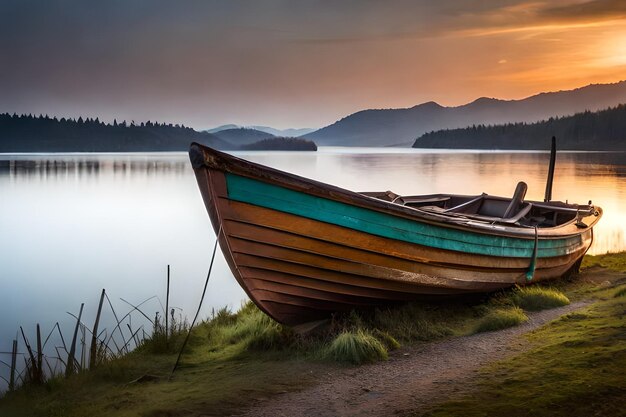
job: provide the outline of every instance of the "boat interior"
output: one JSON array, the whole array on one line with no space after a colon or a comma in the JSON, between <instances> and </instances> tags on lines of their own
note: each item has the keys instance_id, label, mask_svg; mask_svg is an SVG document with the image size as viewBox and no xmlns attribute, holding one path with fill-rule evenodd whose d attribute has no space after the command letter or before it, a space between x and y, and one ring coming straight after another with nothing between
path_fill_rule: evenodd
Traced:
<instances>
[{"instance_id":1,"label":"boat interior","mask_svg":"<svg viewBox=\"0 0 626 417\"><path fill-rule=\"evenodd\" d=\"M472 196L445 194L438 194L415 196L401 196L390 191L382 192L365 192L361 194L432 214L471 219L491 223L500 223L512 226L545 228L559 226L573 222L580 227L588 227L580 220L584 217L593 214L595 210L592 205L584 205L570 204L557 201L544 202L530 201L525 200L527 185L523 182L519 182L511 198L488 195L484 193L479 195Z\"/></svg>"}]
</instances>

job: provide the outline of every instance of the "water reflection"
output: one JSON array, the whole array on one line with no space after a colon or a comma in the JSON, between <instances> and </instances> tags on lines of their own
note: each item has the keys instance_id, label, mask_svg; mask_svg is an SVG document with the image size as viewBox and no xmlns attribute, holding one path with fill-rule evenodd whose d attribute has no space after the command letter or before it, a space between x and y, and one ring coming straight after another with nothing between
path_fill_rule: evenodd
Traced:
<instances>
[{"instance_id":1,"label":"water reflection","mask_svg":"<svg viewBox=\"0 0 626 417\"><path fill-rule=\"evenodd\" d=\"M159 174L168 174L182 175L189 167L186 155L178 153L166 157L128 156L124 159L101 159L92 159L88 156L72 157L57 157L49 159L0 159L0 176L7 176L11 180L16 181L22 179L28 180L33 178L42 179L53 179L57 177L67 178L72 177L97 177L101 172L112 172L113 174L130 175L144 174L148 176Z\"/></svg>"}]
</instances>

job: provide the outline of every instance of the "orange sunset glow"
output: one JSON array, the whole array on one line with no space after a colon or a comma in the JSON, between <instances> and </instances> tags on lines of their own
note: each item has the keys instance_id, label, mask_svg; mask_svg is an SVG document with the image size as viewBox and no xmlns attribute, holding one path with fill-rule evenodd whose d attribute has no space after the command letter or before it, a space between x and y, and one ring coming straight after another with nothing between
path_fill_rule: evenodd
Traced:
<instances>
[{"instance_id":1,"label":"orange sunset glow","mask_svg":"<svg viewBox=\"0 0 626 417\"><path fill-rule=\"evenodd\" d=\"M269 124L279 127L320 127L361 109L409 107L432 100L446 106L462 105L483 96L515 100L542 92L576 88L592 83L609 83L626 79L626 2L606 0L508 1L376 2L372 1L326 2L199 2L182 9L160 0L147 9L126 4L77 7L69 10L43 5L34 19L26 5L16 1L0 5L0 37L5 43L3 60L12 64L0 66L0 111L75 115L87 113L106 119L165 119L200 128L222 123Z\"/></svg>"}]
</instances>

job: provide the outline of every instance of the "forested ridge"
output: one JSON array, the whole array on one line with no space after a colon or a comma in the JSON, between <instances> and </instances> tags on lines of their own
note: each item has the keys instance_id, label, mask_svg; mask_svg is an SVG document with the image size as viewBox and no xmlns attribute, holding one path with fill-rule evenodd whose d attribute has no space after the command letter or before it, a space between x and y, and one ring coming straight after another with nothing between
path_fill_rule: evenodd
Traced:
<instances>
[{"instance_id":1,"label":"forested ridge","mask_svg":"<svg viewBox=\"0 0 626 417\"><path fill-rule=\"evenodd\" d=\"M414 148L490 149L519 149L523 150L546 149L549 145L549 139L553 136L557 136L559 149L599 151L600 150L613 150L626 151L626 104L621 104L614 107L595 112L587 111L570 116L550 118L544 121L533 123L511 123L495 125L475 125L465 128L440 130L427 133L417 138L413 144Z\"/></svg>"},{"instance_id":2,"label":"forested ridge","mask_svg":"<svg viewBox=\"0 0 626 417\"><path fill-rule=\"evenodd\" d=\"M105 123L96 118L60 118L43 115L20 115L0 114L0 152L8 153L15 152L140 152L163 151L187 151L192 141L223 150L237 150L241 147L208 132L200 132L183 125L162 123L149 121L139 123L115 120L110 123ZM271 142L272 149L301 150L311 150L311 146L305 141L294 145L293 141L276 139ZM260 145L256 145L255 149L267 149ZM281 148L282 141L286 147Z\"/></svg>"}]
</instances>

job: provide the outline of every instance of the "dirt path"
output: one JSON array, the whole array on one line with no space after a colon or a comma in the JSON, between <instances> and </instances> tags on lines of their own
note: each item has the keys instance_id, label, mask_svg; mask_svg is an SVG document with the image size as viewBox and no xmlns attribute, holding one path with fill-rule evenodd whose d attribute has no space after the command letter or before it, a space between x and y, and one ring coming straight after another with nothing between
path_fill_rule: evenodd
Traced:
<instances>
[{"instance_id":1,"label":"dirt path","mask_svg":"<svg viewBox=\"0 0 626 417\"><path fill-rule=\"evenodd\" d=\"M286 393L268 400L247 411L246 416L395 416L418 412L448 399L452 396L470 392L472 380L479 368L491 362L524 350L527 344L520 336L562 315L585 306L587 302L578 302L560 308L529 314L530 320L525 324L505 330L449 339L398 350L385 362L355 368L339 369L321 377L316 385L299 392Z\"/></svg>"}]
</instances>

